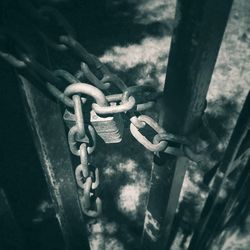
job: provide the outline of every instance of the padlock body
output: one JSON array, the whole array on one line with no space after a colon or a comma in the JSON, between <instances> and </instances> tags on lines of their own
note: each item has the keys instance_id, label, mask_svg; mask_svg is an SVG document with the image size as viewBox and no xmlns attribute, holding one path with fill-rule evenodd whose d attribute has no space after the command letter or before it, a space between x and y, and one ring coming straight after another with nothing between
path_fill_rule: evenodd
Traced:
<instances>
[{"instance_id":1,"label":"padlock body","mask_svg":"<svg viewBox=\"0 0 250 250\"><path fill-rule=\"evenodd\" d=\"M118 143L122 141L123 134L124 128L123 118L122 118L121 114L115 114L111 116L106 117L102 117L98 115L92 110L90 114L90 121L94 128L97 134L102 138L105 143Z\"/></svg>"},{"instance_id":2,"label":"padlock body","mask_svg":"<svg viewBox=\"0 0 250 250\"><path fill-rule=\"evenodd\" d=\"M104 142L109 144L112 143L118 143L122 141L123 134L124 128L124 122L121 114L115 114L111 116L103 117L102 117L98 115L92 110L91 109L90 116L90 122L94 128L97 134ZM64 121L66 125L69 129L73 127L76 123L75 119L75 115L66 109L63 116ZM85 136L84 138L79 141L87 142Z\"/></svg>"}]
</instances>

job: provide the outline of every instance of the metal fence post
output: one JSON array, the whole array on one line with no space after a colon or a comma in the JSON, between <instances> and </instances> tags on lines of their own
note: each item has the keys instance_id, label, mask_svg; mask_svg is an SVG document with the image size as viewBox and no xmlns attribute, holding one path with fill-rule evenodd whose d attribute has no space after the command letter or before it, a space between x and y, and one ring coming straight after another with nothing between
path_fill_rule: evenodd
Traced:
<instances>
[{"instance_id":1,"label":"metal fence post","mask_svg":"<svg viewBox=\"0 0 250 250\"><path fill-rule=\"evenodd\" d=\"M173 34L170 51L165 88L164 87L163 107L164 111L163 126L167 132L173 133L181 135L186 135L198 125L204 110L207 91L210 83L214 67L232 4L232 0L220 0L222 1L210 0L203 1L197 0L178 0L176 10L176 27ZM144 224L144 229L142 239L142 249L158 250L169 248L169 238L173 221L178 203L179 195L186 169L187 160L183 157L178 157L162 153L159 156L155 155L152 170L149 195Z\"/></svg>"},{"instance_id":2,"label":"metal fence post","mask_svg":"<svg viewBox=\"0 0 250 250\"><path fill-rule=\"evenodd\" d=\"M22 76L19 75L22 93L28 118L31 125L35 143L43 169L54 206L56 214L63 236L65 243L65 248L68 250L90 250L87 235L87 231L78 196L76 184L66 138L65 130L62 119L59 104L53 100Z\"/></svg>"}]
</instances>

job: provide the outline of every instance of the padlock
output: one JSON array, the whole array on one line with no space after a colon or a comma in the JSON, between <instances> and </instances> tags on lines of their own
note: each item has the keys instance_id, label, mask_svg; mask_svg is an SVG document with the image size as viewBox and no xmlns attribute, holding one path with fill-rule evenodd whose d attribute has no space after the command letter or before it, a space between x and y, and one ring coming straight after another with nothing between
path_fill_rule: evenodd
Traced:
<instances>
[{"instance_id":1,"label":"padlock","mask_svg":"<svg viewBox=\"0 0 250 250\"><path fill-rule=\"evenodd\" d=\"M94 112L96 111L91 110L90 115L90 121L94 128L97 134L102 138L104 142L109 144L112 143L118 143L122 141L124 127L124 123L121 114L114 114L111 116L105 117L101 117Z\"/></svg>"},{"instance_id":2,"label":"padlock","mask_svg":"<svg viewBox=\"0 0 250 250\"><path fill-rule=\"evenodd\" d=\"M93 110L91 110L90 115L90 122L93 126L97 134L101 137L104 142L108 144L113 143L117 143L121 142L123 134L124 126L123 118L122 118L121 114L114 114L113 116L103 117L98 116ZM73 127L75 124L75 115L66 109L63 116L64 121L66 125L69 129ZM88 139L85 136L83 139L77 141L89 143Z\"/></svg>"}]
</instances>

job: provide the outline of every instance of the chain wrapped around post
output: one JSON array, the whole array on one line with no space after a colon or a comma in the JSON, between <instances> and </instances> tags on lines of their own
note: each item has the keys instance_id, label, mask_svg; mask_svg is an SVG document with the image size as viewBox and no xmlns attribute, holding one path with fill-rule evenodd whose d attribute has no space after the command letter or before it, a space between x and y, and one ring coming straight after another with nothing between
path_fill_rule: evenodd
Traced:
<instances>
[{"instance_id":1,"label":"chain wrapped around post","mask_svg":"<svg viewBox=\"0 0 250 250\"><path fill-rule=\"evenodd\" d=\"M120 142L123 138L119 135L123 129L121 125L120 113L124 113L130 120L130 130L135 139L147 149L153 152L163 152L177 156L184 155L194 160L195 151L193 152L187 139L182 136L170 134L166 131L152 118L146 115L140 115L141 112L153 107L155 100L161 95L149 86L132 86L128 87L119 77L111 73L105 64L104 64L95 56L89 53L76 39L72 28L61 14L56 10L47 7L37 11L38 16L30 18L35 18L37 22L41 22L37 32L45 41L48 45L59 52L72 51L80 60L80 75L77 77L67 71L60 69L53 71L49 70L33 58L29 54L20 44L21 39L11 35L11 38L20 50L19 53L12 53L1 46L0 51L0 57L18 70L27 69L42 79L46 88L50 94L66 106L66 113L70 118L70 123L68 135L68 142L69 148L72 154L80 158L80 163L75 169L75 176L76 182L80 190L80 198L83 212L88 216L93 217L100 215L102 208L102 201L96 194L96 190L99 185L99 169L92 166L89 161L89 156L92 155L96 147L96 133L107 143L115 143ZM54 40L47 36L41 28L41 23L50 23L52 18L59 27L64 31ZM156 133L151 142L140 130L150 127ZM121 93L105 95L104 91L107 91L114 84ZM88 112L93 119L99 118L87 124L84 120L84 112ZM102 122L105 131L99 131L98 122ZM59 87L63 81L67 83L63 91ZM83 76L89 83L84 83L80 80ZM8 40L8 32L2 36ZM107 126L112 126L112 131L107 129ZM113 133L113 139L109 140L111 133ZM33 8L28 3L29 9ZM84 105L87 110L82 110Z\"/></svg>"}]
</instances>

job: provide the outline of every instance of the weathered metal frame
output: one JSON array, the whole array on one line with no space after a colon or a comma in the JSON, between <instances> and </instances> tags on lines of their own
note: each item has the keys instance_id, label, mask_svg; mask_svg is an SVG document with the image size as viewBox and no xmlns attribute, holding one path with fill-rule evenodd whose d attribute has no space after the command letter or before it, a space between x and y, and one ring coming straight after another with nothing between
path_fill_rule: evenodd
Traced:
<instances>
[{"instance_id":1,"label":"weathered metal frame","mask_svg":"<svg viewBox=\"0 0 250 250\"><path fill-rule=\"evenodd\" d=\"M67 143L65 130L59 105L56 101L51 98L21 75L18 75L18 79L20 80L21 90L29 122L31 126L36 147L43 169L54 206L56 215L61 229L65 245L65 250L90 249L88 241L86 225L81 209L81 207L78 196L77 186L75 180L70 154Z\"/></svg>"},{"instance_id":2,"label":"weathered metal frame","mask_svg":"<svg viewBox=\"0 0 250 250\"><path fill-rule=\"evenodd\" d=\"M167 76L164 90L163 105L164 112L162 122L163 127L169 132L181 135L187 135L194 130L199 127L206 103L206 95L208 90L218 53L225 29L233 0L221 0L223 1L209 0L204 1L196 0L178 0L176 10L176 27L173 34L170 51L169 60L167 68ZM177 157L163 153L158 154L160 155L155 155L153 165L150 184L150 189L144 225L144 229L142 239L142 249L168 249L172 224L178 204L178 200L186 170L187 159L183 157Z\"/></svg>"}]
</instances>

